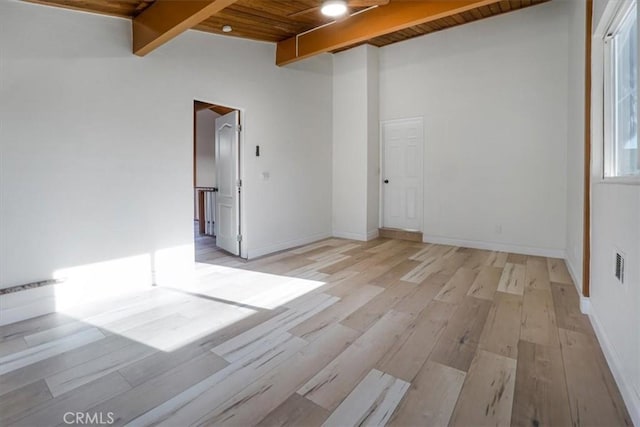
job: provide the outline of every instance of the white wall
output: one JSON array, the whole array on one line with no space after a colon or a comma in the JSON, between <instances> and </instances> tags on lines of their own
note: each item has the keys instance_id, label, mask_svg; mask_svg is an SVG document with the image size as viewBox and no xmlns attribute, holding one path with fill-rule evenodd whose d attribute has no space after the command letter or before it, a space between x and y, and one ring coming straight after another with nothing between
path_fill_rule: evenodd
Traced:
<instances>
[{"instance_id":1,"label":"white wall","mask_svg":"<svg viewBox=\"0 0 640 427\"><path fill-rule=\"evenodd\" d=\"M373 46L366 45L367 53L367 114L367 238L370 239L378 236L378 229L380 225L379 217L380 207L380 187L381 183L380 168L380 143L379 96L379 49Z\"/></svg>"},{"instance_id":2,"label":"white wall","mask_svg":"<svg viewBox=\"0 0 640 427\"><path fill-rule=\"evenodd\" d=\"M378 65L377 48L365 45L334 55L333 86L333 236L361 240L377 237L379 204L378 199L379 188L378 169L379 165L378 74Z\"/></svg>"},{"instance_id":3,"label":"white wall","mask_svg":"<svg viewBox=\"0 0 640 427\"><path fill-rule=\"evenodd\" d=\"M640 426L640 326L640 249L640 184L620 184L602 181L602 154L603 146L602 131L603 45L602 38L610 21L611 13L615 8L616 1L596 0L594 4L594 30L592 66L593 85L592 92L592 220L590 306L591 320L634 423ZM614 276L614 254L617 249L626 254L625 283L621 285Z\"/></svg>"},{"instance_id":4,"label":"white wall","mask_svg":"<svg viewBox=\"0 0 640 427\"><path fill-rule=\"evenodd\" d=\"M201 187L215 187L216 183L215 166L215 119L221 115L208 109L204 109L196 112L195 138L196 142L196 186Z\"/></svg>"},{"instance_id":5,"label":"white wall","mask_svg":"<svg viewBox=\"0 0 640 427\"><path fill-rule=\"evenodd\" d=\"M584 1L571 1L566 3L570 6L569 24L567 28L569 37L568 60L569 77L568 82L568 93L567 166L566 170L567 188L566 238L566 260L579 294L582 294L583 233L584 189L584 115L585 83L584 79L585 69L585 28L586 6Z\"/></svg>"},{"instance_id":6,"label":"white wall","mask_svg":"<svg viewBox=\"0 0 640 427\"><path fill-rule=\"evenodd\" d=\"M0 117L2 121L0 155L0 286L5 287L49 278L60 269L144 255L155 270L193 261L193 99L242 108L245 128L242 136L243 212L246 255L250 257L329 236L331 232L332 61L325 55L287 68L274 66L275 45L216 36L190 30L142 59L131 54L131 21L12 1L0 1ZM270 171L270 181L261 181L261 171ZM258 143L262 148L260 157L253 156Z\"/></svg>"},{"instance_id":7,"label":"white wall","mask_svg":"<svg viewBox=\"0 0 640 427\"><path fill-rule=\"evenodd\" d=\"M569 11L566 3L555 1L380 48L380 120L423 116L425 125L424 240L564 257L566 243L566 170L568 51L567 23Z\"/></svg>"}]
</instances>

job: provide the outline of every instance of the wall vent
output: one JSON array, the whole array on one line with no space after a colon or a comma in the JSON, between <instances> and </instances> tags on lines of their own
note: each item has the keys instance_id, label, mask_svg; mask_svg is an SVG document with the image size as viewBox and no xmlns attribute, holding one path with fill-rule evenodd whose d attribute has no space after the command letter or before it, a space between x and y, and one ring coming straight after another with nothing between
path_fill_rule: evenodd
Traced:
<instances>
[{"instance_id":1,"label":"wall vent","mask_svg":"<svg viewBox=\"0 0 640 427\"><path fill-rule=\"evenodd\" d=\"M615 277L622 283L624 283L624 254L620 253L621 252L616 252L615 263Z\"/></svg>"}]
</instances>

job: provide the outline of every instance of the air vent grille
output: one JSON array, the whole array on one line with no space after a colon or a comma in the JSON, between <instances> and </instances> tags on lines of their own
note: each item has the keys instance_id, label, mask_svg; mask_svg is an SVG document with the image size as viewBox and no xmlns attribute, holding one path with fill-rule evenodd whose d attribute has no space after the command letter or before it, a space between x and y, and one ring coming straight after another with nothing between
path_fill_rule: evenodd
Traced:
<instances>
[{"instance_id":1,"label":"air vent grille","mask_svg":"<svg viewBox=\"0 0 640 427\"><path fill-rule=\"evenodd\" d=\"M624 256L620 253L616 253L615 266L615 275L618 280L622 283L624 283Z\"/></svg>"}]
</instances>

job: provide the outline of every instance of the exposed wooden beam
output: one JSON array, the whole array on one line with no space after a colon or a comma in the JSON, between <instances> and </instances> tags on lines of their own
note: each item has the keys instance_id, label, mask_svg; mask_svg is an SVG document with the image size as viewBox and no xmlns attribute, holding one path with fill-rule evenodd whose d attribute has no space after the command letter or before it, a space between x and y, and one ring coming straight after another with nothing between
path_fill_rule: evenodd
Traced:
<instances>
[{"instance_id":1,"label":"exposed wooden beam","mask_svg":"<svg viewBox=\"0 0 640 427\"><path fill-rule=\"evenodd\" d=\"M339 49L364 42L370 39L413 26L425 23L487 5L499 3L499 0L472 0L448 1L437 0L433 1L395 1L388 4L350 17L310 32L301 34L277 43L276 64L281 66L319 54Z\"/></svg>"},{"instance_id":2,"label":"exposed wooden beam","mask_svg":"<svg viewBox=\"0 0 640 427\"><path fill-rule=\"evenodd\" d=\"M214 14L237 1L238 0L162 0L154 3L134 19L132 23L133 31L133 53L139 56L144 56L181 33L200 23Z\"/></svg>"}]
</instances>

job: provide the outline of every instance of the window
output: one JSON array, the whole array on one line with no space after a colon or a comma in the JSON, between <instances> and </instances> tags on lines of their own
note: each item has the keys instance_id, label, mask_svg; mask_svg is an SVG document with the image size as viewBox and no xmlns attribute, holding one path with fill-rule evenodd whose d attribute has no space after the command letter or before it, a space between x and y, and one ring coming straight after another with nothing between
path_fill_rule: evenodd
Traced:
<instances>
[{"instance_id":1,"label":"window","mask_svg":"<svg viewBox=\"0 0 640 427\"><path fill-rule=\"evenodd\" d=\"M640 177L640 151L638 147L638 138L637 127L638 113L637 106L638 88L637 84L638 78L638 41L636 1L631 2L622 2L622 6L614 18L605 38L605 133L604 170L605 178L624 177Z\"/></svg>"}]
</instances>

